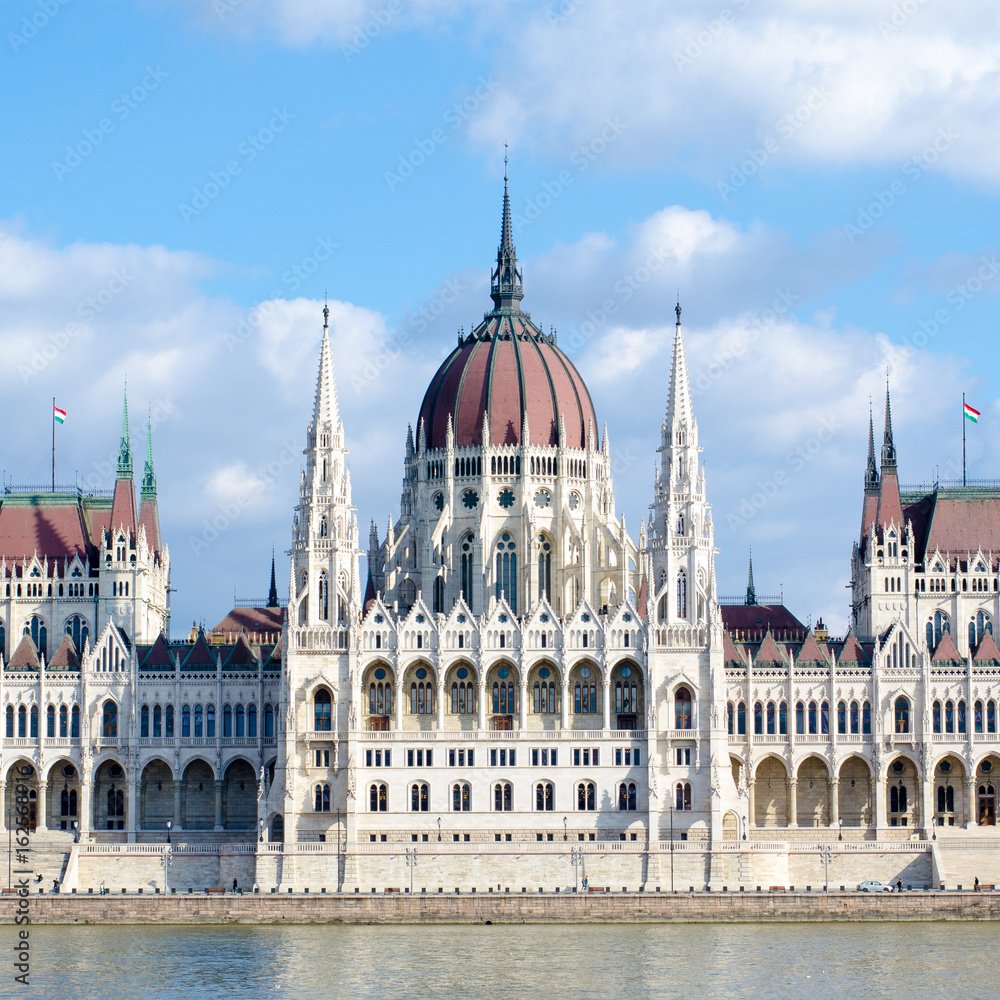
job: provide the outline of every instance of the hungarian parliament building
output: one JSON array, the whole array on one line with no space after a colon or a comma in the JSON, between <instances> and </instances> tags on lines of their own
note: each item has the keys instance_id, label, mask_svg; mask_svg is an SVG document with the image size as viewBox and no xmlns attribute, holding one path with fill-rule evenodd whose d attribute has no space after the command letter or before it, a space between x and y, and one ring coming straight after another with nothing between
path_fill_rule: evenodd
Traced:
<instances>
[{"instance_id":1,"label":"hungarian parliament building","mask_svg":"<svg viewBox=\"0 0 1000 1000\"><path fill-rule=\"evenodd\" d=\"M616 508L610 446L585 383L559 344L524 312L505 181L501 239L491 281L492 307L470 334L462 333L431 381L405 443L399 516L371 529L363 551L338 403L327 310L289 549L287 604L278 600L273 562L270 597L184 636L170 635L170 553L161 529L150 437L137 496L126 401L114 490L107 493L5 486L0 504L0 707L4 720L0 781L8 824L18 785L28 790L31 829L99 853L149 844L253 844L259 859L243 875L263 885L309 885L305 859L330 857L330 888L382 887L407 878L396 861L412 852L420 885L502 884L489 859L533 858L532 887L573 877L546 875L547 852L577 850L637 887L664 881L663 847L675 858L811 843L904 845L915 852L996 835L1000 654L993 633L1000 607L1000 491L976 486L900 489L887 391L880 456L870 424L859 528L850 551L850 626L842 638L804 625L781 601L757 600L751 571L745 599L718 599L713 518L686 365L679 305L649 514L632 537ZM699 884L754 880L754 874L709 860Z\"/></svg>"}]
</instances>

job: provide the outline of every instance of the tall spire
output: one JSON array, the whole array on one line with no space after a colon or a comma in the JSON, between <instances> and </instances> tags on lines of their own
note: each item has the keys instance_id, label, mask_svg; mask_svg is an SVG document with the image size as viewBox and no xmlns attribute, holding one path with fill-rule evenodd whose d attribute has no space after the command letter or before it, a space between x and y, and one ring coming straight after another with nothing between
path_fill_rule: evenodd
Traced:
<instances>
[{"instance_id":1,"label":"tall spire","mask_svg":"<svg viewBox=\"0 0 1000 1000\"><path fill-rule=\"evenodd\" d=\"M753 576L752 557L752 547L751 545L749 556L748 585L747 583L746 602L746 606L756 606L757 602Z\"/></svg>"},{"instance_id":2,"label":"tall spire","mask_svg":"<svg viewBox=\"0 0 1000 1000\"><path fill-rule=\"evenodd\" d=\"M279 606L276 586L275 559L274 550L272 547L272 559L270 583L267 605L268 608L276 608Z\"/></svg>"},{"instance_id":3,"label":"tall spire","mask_svg":"<svg viewBox=\"0 0 1000 1000\"><path fill-rule=\"evenodd\" d=\"M873 420L873 416L870 406L869 436L867 465L865 477L865 493L870 495L878 492L879 476L875 455Z\"/></svg>"},{"instance_id":4,"label":"tall spire","mask_svg":"<svg viewBox=\"0 0 1000 1000\"><path fill-rule=\"evenodd\" d=\"M140 493L142 500L156 499L156 480L154 471L152 445L151 412L148 417L147 432L146 453Z\"/></svg>"},{"instance_id":5,"label":"tall spire","mask_svg":"<svg viewBox=\"0 0 1000 1000\"><path fill-rule=\"evenodd\" d=\"M323 424L329 424L334 431L339 423L339 414L329 337L329 305L324 304L323 314L324 323L314 408L313 426L317 433Z\"/></svg>"},{"instance_id":6,"label":"tall spire","mask_svg":"<svg viewBox=\"0 0 1000 1000\"><path fill-rule=\"evenodd\" d=\"M893 442L890 401L889 385L887 377L886 389L884 437L881 456L881 468L882 474L889 473L897 473L896 452Z\"/></svg>"},{"instance_id":7,"label":"tall spire","mask_svg":"<svg viewBox=\"0 0 1000 1000\"><path fill-rule=\"evenodd\" d=\"M505 167L503 208L501 238L498 250L496 270L491 273L491 295L496 309L518 309L517 303L523 298L523 272L517 268L516 252L513 244L508 186L508 161L505 143Z\"/></svg>"},{"instance_id":8,"label":"tall spire","mask_svg":"<svg viewBox=\"0 0 1000 1000\"><path fill-rule=\"evenodd\" d=\"M681 308L678 300L675 310L676 320L671 377L666 416L666 423L672 431L676 423L681 423L690 429L693 421L688 378L681 326Z\"/></svg>"},{"instance_id":9,"label":"tall spire","mask_svg":"<svg viewBox=\"0 0 1000 1000\"><path fill-rule=\"evenodd\" d=\"M117 474L117 479L131 479L133 475L133 465L129 434L129 429L127 399L127 381L126 383L123 398L123 406L122 425L120 447L118 459Z\"/></svg>"}]
</instances>

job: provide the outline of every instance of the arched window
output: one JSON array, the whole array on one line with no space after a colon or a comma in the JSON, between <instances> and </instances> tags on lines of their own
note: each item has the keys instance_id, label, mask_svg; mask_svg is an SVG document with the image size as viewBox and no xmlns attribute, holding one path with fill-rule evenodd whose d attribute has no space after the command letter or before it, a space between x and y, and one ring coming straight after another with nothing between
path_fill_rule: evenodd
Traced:
<instances>
[{"instance_id":1,"label":"arched window","mask_svg":"<svg viewBox=\"0 0 1000 1000\"><path fill-rule=\"evenodd\" d=\"M795 713L796 717L796 735L805 735L804 720L805 718L804 703L800 701L796 703Z\"/></svg>"},{"instance_id":2,"label":"arched window","mask_svg":"<svg viewBox=\"0 0 1000 1000\"><path fill-rule=\"evenodd\" d=\"M857 701L852 701L850 705L850 733L854 735L859 734L860 730L860 717L859 705Z\"/></svg>"},{"instance_id":3,"label":"arched window","mask_svg":"<svg viewBox=\"0 0 1000 1000\"><path fill-rule=\"evenodd\" d=\"M493 714L512 714L516 711L515 688L513 680L494 682L492 688Z\"/></svg>"},{"instance_id":4,"label":"arched window","mask_svg":"<svg viewBox=\"0 0 1000 1000\"><path fill-rule=\"evenodd\" d=\"M461 680L452 682L451 693L452 705L451 710L453 714L474 714L476 710L475 701L475 688L471 680ZM459 668L459 675L463 676L467 672L467 668Z\"/></svg>"},{"instance_id":5,"label":"arched window","mask_svg":"<svg viewBox=\"0 0 1000 1000\"><path fill-rule=\"evenodd\" d=\"M39 734L38 730L39 718L39 710L37 705L32 705L30 712L30 737L33 739L37 739Z\"/></svg>"},{"instance_id":6,"label":"arched window","mask_svg":"<svg viewBox=\"0 0 1000 1000\"><path fill-rule=\"evenodd\" d=\"M445 582L443 577L439 576L434 579L433 596L433 610L435 614L443 614L445 609Z\"/></svg>"},{"instance_id":7,"label":"arched window","mask_svg":"<svg viewBox=\"0 0 1000 1000\"><path fill-rule=\"evenodd\" d=\"M535 787L535 807L536 811L553 811L554 807L554 787L552 783L548 782L538 782Z\"/></svg>"},{"instance_id":8,"label":"arched window","mask_svg":"<svg viewBox=\"0 0 1000 1000\"><path fill-rule=\"evenodd\" d=\"M329 621L329 584L327 574L324 572L320 574L318 584L318 616L321 621Z\"/></svg>"},{"instance_id":9,"label":"arched window","mask_svg":"<svg viewBox=\"0 0 1000 1000\"><path fill-rule=\"evenodd\" d=\"M162 719L163 713L160 705L155 705L153 709L153 717L152 736L155 738L162 738Z\"/></svg>"},{"instance_id":10,"label":"arched window","mask_svg":"<svg viewBox=\"0 0 1000 1000\"><path fill-rule=\"evenodd\" d=\"M871 702L865 701L862 707L862 735L871 735Z\"/></svg>"},{"instance_id":11,"label":"arched window","mask_svg":"<svg viewBox=\"0 0 1000 1000\"><path fill-rule=\"evenodd\" d=\"M727 731L729 735L733 735L734 731L735 711L733 703L730 701L727 705Z\"/></svg>"},{"instance_id":12,"label":"arched window","mask_svg":"<svg viewBox=\"0 0 1000 1000\"><path fill-rule=\"evenodd\" d=\"M209 704L206 709L206 738L214 738L216 734L215 729L215 708L214 704Z\"/></svg>"},{"instance_id":13,"label":"arched window","mask_svg":"<svg viewBox=\"0 0 1000 1000\"><path fill-rule=\"evenodd\" d=\"M692 807L691 785L687 782L678 782L675 788L675 808L679 811L689 811Z\"/></svg>"},{"instance_id":14,"label":"arched window","mask_svg":"<svg viewBox=\"0 0 1000 1000\"><path fill-rule=\"evenodd\" d=\"M383 783L371 784L369 795L370 811L375 812L387 812L388 792L387 785Z\"/></svg>"},{"instance_id":15,"label":"arched window","mask_svg":"<svg viewBox=\"0 0 1000 1000\"><path fill-rule=\"evenodd\" d=\"M332 728L332 698L328 689L320 687L316 692L314 698L314 732L330 732Z\"/></svg>"},{"instance_id":16,"label":"arched window","mask_svg":"<svg viewBox=\"0 0 1000 1000\"><path fill-rule=\"evenodd\" d=\"M837 708L837 732L841 735L846 735L847 731L847 706L845 701L839 701Z\"/></svg>"},{"instance_id":17,"label":"arched window","mask_svg":"<svg viewBox=\"0 0 1000 1000\"><path fill-rule=\"evenodd\" d=\"M512 611L517 612L517 567L516 544L510 533L503 533L496 545L496 558L495 591L497 600L504 596Z\"/></svg>"},{"instance_id":18,"label":"arched window","mask_svg":"<svg viewBox=\"0 0 1000 1000\"><path fill-rule=\"evenodd\" d=\"M769 735L774 735L776 730L776 711L774 702L768 702L766 709L766 733Z\"/></svg>"},{"instance_id":19,"label":"arched window","mask_svg":"<svg viewBox=\"0 0 1000 1000\"><path fill-rule=\"evenodd\" d=\"M20 705L18 708L18 738L27 738L27 711L25 705Z\"/></svg>"},{"instance_id":20,"label":"arched window","mask_svg":"<svg viewBox=\"0 0 1000 1000\"><path fill-rule=\"evenodd\" d=\"M50 704L47 708L46 715L46 736L49 738L55 738L55 710L54 706Z\"/></svg>"},{"instance_id":21,"label":"arched window","mask_svg":"<svg viewBox=\"0 0 1000 1000\"><path fill-rule=\"evenodd\" d=\"M973 652L988 631L992 635L993 629L990 617L982 611L978 611L969 623L968 629L969 639L969 652Z\"/></svg>"},{"instance_id":22,"label":"arched window","mask_svg":"<svg viewBox=\"0 0 1000 1000\"><path fill-rule=\"evenodd\" d=\"M742 701L738 703L737 710L737 735L746 735L746 704Z\"/></svg>"},{"instance_id":23,"label":"arched window","mask_svg":"<svg viewBox=\"0 0 1000 1000\"><path fill-rule=\"evenodd\" d=\"M69 736L68 727L68 713L67 706L64 705L59 708L59 738L66 738Z\"/></svg>"},{"instance_id":24,"label":"arched window","mask_svg":"<svg viewBox=\"0 0 1000 1000\"><path fill-rule=\"evenodd\" d=\"M227 703L223 709L223 732L222 734L224 738L231 738L233 734L233 715L232 706Z\"/></svg>"},{"instance_id":25,"label":"arched window","mask_svg":"<svg viewBox=\"0 0 1000 1000\"><path fill-rule=\"evenodd\" d=\"M328 538L328 520L325 515L320 518L319 527L319 538Z\"/></svg>"},{"instance_id":26,"label":"arched window","mask_svg":"<svg viewBox=\"0 0 1000 1000\"><path fill-rule=\"evenodd\" d=\"M677 576L677 600L676 605L678 618L687 618L687 586L686 575L684 571L680 570Z\"/></svg>"},{"instance_id":27,"label":"arched window","mask_svg":"<svg viewBox=\"0 0 1000 1000\"><path fill-rule=\"evenodd\" d=\"M505 782L499 782L494 785L493 791L494 793L494 811L512 811L512 784Z\"/></svg>"},{"instance_id":28,"label":"arched window","mask_svg":"<svg viewBox=\"0 0 1000 1000\"><path fill-rule=\"evenodd\" d=\"M637 808L637 785L633 782L620 782L618 789L618 809L621 811L635 811Z\"/></svg>"},{"instance_id":29,"label":"arched window","mask_svg":"<svg viewBox=\"0 0 1000 1000\"><path fill-rule=\"evenodd\" d=\"M411 714L434 714L434 694L432 681L422 679L416 682L411 683L411 689L410 710ZM422 674L426 677L426 668L418 668L418 677Z\"/></svg>"},{"instance_id":30,"label":"arched window","mask_svg":"<svg viewBox=\"0 0 1000 1000\"><path fill-rule=\"evenodd\" d=\"M553 680L544 680L534 682L533 691L533 710L535 714L545 714L554 713L559 710L556 697L556 687ZM548 668L542 668L543 673L548 674Z\"/></svg>"},{"instance_id":31,"label":"arched window","mask_svg":"<svg viewBox=\"0 0 1000 1000\"><path fill-rule=\"evenodd\" d=\"M369 715L392 715L392 691L391 684L386 680L379 680L370 682L369 691ZM375 671L377 676L380 671Z\"/></svg>"},{"instance_id":32,"label":"arched window","mask_svg":"<svg viewBox=\"0 0 1000 1000\"><path fill-rule=\"evenodd\" d=\"M315 811L320 812L331 812L331 798L330 785L326 783L315 785Z\"/></svg>"},{"instance_id":33,"label":"arched window","mask_svg":"<svg viewBox=\"0 0 1000 1000\"><path fill-rule=\"evenodd\" d=\"M574 687L574 712L582 714L591 714L598 712L597 701L597 691L596 682L590 678L591 673L590 668L581 668L581 676L584 680L576 680Z\"/></svg>"},{"instance_id":34,"label":"arched window","mask_svg":"<svg viewBox=\"0 0 1000 1000\"><path fill-rule=\"evenodd\" d=\"M829 702L823 701L820 707L820 733L824 735L829 734Z\"/></svg>"},{"instance_id":35,"label":"arched window","mask_svg":"<svg viewBox=\"0 0 1000 1000\"><path fill-rule=\"evenodd\" d=\"M148 705L144 704L141 708L140 713L140 736L143 738L149 738L149 729L150 715Z\"/></svg>"},{"instance_id":36,"label":"arched window","mask_svg":"<svg viewBox=\"0 0 1000 1000\"><path fill-rule=\"evenodd\" d=\"M815 701L809 703L808 708L808 732L813 735L817 734L817 722L818 720L817 705Z\"/></svg>"},{"instance_id":37,"label":"arched window","mask_svg":"<svg viewBox=\"0 0 1000 1000\"><path fill-rule=\"evenodd\" d=\"M538 559L539 599L551 599L551 541L543 534L538 537L539 550Z\"/></svg>"},{"instance_id":38,"label":"arched window","mask_svg":"<svg viewBox=\"0 0 1000 1000\"><path fill-rule=\"evenodd\" d=\"M194 710L194 737L198 738L203 736L204 726L204 710L202 704L196 704Z\"/></svg>"},{"instance_id":39,"label":"arched window","mask_svg":"<svg viewBox=\"0 0 1000 1000\"><path fill-rule=\"evenodd\" d=\"M253 738L257 738L257 711L255 703L250 703L247 709L247 736Z\"/></svg>"},{"instance_id":40,"label":"arched window","mask_svg":"<svg viewBox=\"0 0 1000 1000\"><path fill-rule=\"evenodd\" d=\"M986 727L988 735L997 733L996 712L996 703L992 698L987 702L986 711Z\"/></svg>"},{"instance_id":41,"label":"arched window","mask_svg":"<svg viewBox=\"0 0 1000 1000\"><path fill-rule=\"evenodd\" d=\"M684 513L679 513L677 520L677 532L676 532L678 536L684 536L685 532L685 522Z\"/></svg>"},{"instance_id":42,"label":"arched window","mask_svg":"<svg viewBox=\"0 0 1000 1000\"><path fill-rule=\"evenodd\" d=\"M245 733L245 711L243 705L237 705L235 712L235 719L234 734L236 738L244 737Z\"/></svg>"},{"instance_id":43,"label":"arched window","mask_svg":"<svg viewBox=\"0 0 1000 1000\"><path fill-rule=\"evenodd\" d=\"M458 812L471 810L471 785L464 782L454 783L452 790L452 810Z\"/></svg>"},{"instance_id":44,"label":"arched window","mask_svg":"<svg viewBox=\"0 0 1000 1000\"><path fill-rule=\"evenodd\" d=\"M941 702L938 700L934 700L932 707L932 721L933 733L938 734L942 731L941 727L942 709Z\"/></svg>"},{"instance_id":45,"label":"arched window","mask_svg":"<svg viewBox=\"0 0 1000 1000\"><path fill-rule=\"evenodd\" d=\"M945 719L945 733L954 733L954 725L955 721L954 714L954 702L948 699L945 704Z\"/></svg>"},{"instance_id":46,"label":"arched window","mask_svg":"<svg viewBox=\"0 0 1000 1000\"><path fill-rule=\"evenodd\" d=\"M416 812L424 811L425 812L429 810L429 785L425 783L417 783L411 786L411 811Z\"/></svg>"},{"instance_id":47,"label":"arched window","mask_svg":"<svg viewBox=\"0 0 1000 1000\"><path fill-rule=\"evenodd\" d=\"M685 687L680 687L675 694L675 728L679 730L690 730L692 727L692 697L690 691Z\"/></svg>"},{"instance_id":48,"label":"arched window","mask_svg":"<svg viewBox=\"0 0 1000 1000\"><path fill-rule=\"evenodd\" d=\"M754 731L755 735L759 735L763 734L763 705L760 701L754 703Z\"/></svg>"},{"instance_id":49,"label":"arched window","mask_svg":"<svg viewBox=\"0 0 1000 1000\"><path fill-rule=\"evenodd\" d=\"M580 782L577 787L577 809L580 811L594 811L596 808L596 787L594 782Z\"/></svg>"},{"instance_id":50,"label":"arched window","mask_svg":"<svg viewBox=\"0 0 1000 1000\"><path fill-rule=\"evenodd\" d=\"M950 623L946 614L939 610L934 612L933 616L928 620L926 628L926 636L928 648L932 650L936 648L942 637L946 632L950 632Z\"/></svg>"},{"instance_id":51,"label":"arched window","mask_svg":"<svg viewBox=\"0 0 1000 1000\"><path fill-rule=\"evenodd\" d=\"M115 702L109 699L103 705L102 734L103 738L117 738L118 718L118 710Z\"/></svg>"},{"instance_id":52,"label":"arched window","mask_svg":"<svg viewBox=\"0 0 1000 1000\"><path fill-rule=\"evenodd\" d=\"M898 734L908 734L910 731L910 721L909 717L910 711L908 699L901 696L896 699L894 707L895 715L895 732Z\"/></svg>"},{"instance_id":53,"label":"arched window","mask_svg":"<svg viewBox=\"0 0 1000 1000\"><path fill-rule=\"evenodd\" d=\"M40 656L44 656L48 659L47 648L47 628L43 620L39 616L34 615L25 623L23 634L30 636Z\"/></svg>"},{"instance_id":54,"label":"arched window","mask_svg":"<svg viewBox=\"0 0 1000 1000\"><path fill-rule=\"evenodd\" d=\"M462 540L461 549L461 587L464 598L470 609L473 609L474 589L474 574L473 569L474 551L473 547L474 536L470 534Z\"/></svg>"},{"instance_id":55,"label":"arched window","mask_svg":"<svg viewBox=\"0 0 1000 1000\"><path fill-rule=\"evenodd\" d=\"M85 619L79 615L74 615L67 620L65 626L65 634L70 635L74 644L78 656L82 655L84 646L88 639L89 635L89 628Z\"/></svg>"},{"instance_id":56,"label":"arched window","mask_svg":"<svg viewBox=\"0 0 1000 1000\"><path fill-rule=\"evenodd\" d=\"M781 702L779 706L779 735L787 735L788 729L788 711L786 702Z\"/></svg>"},{"instance_id":57,"label":"arched window","mask_svg":"<svg viewBox=\"0 0 1000 1000\"><path fill-rule=\"evenodd\" d=\"M269 703L265 705L264 716L264 738L273 738L275 734L274 729L274 711L272 705Z\"/></svg>"}]
</instances>

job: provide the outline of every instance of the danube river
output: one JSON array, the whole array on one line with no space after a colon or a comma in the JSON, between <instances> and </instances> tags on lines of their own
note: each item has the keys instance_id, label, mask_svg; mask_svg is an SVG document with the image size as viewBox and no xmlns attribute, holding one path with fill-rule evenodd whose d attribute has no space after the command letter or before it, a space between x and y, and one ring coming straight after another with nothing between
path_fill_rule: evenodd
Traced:
<instances>
[{"instance_id":1,"label":"danube river","mask_svg":"<svg viewBox=\"0 0 1000 1000\"><path fill-rule=\"evenodd\" d=\"M997 927L990 923L953 923L670 925L536 925L366 926L344 925L252 926L39 926L31 928L31 990L14 984L11 956L15 928L0 927L3 962L0 995L113 1000L274 996L292 1000L332 997L348 1000L411 1000L417 998L486 1000L668 998L793 998L952 997L968 1000L998 997Z\"/></svg>"}]
</instances>

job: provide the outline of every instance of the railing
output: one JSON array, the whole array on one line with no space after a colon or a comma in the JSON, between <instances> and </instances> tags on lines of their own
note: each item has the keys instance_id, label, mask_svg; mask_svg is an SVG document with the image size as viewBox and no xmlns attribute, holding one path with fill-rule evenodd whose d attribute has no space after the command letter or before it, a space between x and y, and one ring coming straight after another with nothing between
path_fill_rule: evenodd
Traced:
<instances>
[{"instance_id":1,"label":"railing","mask_svg":"<svg viewBox=\"0 0 1000 1000\"><path fill-rule=\"evenodd\" d=\"M361 742L413 742L426 741L459 743L472 741L489 742L520 740L530 740L539 742L568 741L584 742L593 740L642 741L648 738L648 730L496 730L434 730L350 731L347 738ZM696 730L676 731L695 736ZM324 734L324 738L334 738L329 734Z\"/></svg>"},{"instance_id":2,"label":"railing","mask_svg":"<svg viewBox=\"0 0 1000 1000\"><path fill-rule=\"evenodd\" d=\"M242 598L234 597L234 608L246 608L262 610L267 610L271 609L266 598L254 599L256 598ZM287 599L279 599L276 608L281 609L286 608L288 603Z\"/></svg>"},{"instance_id":3,"label":"railing","mask_svg":"<svg viewBox=\"0 0 1000 1000\"><path fill-rule=\"evenodd\" d=\"M50 483L43 486L4 484L3 489L5 495L54 494L69 494L78 497L111 498L114 494L114 489L96 489L84 491L82 487L76 484L56 484L54 488Z\"/></svg>"}]
</instances>

